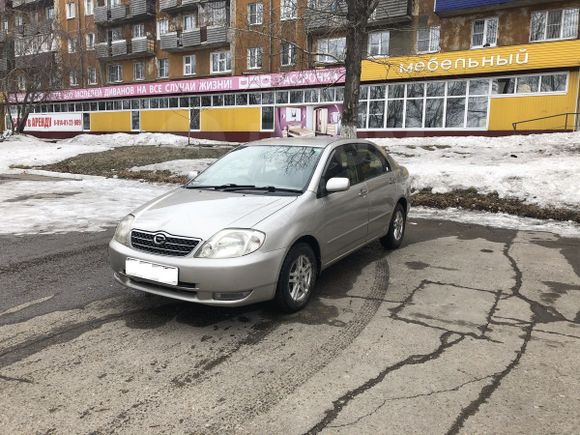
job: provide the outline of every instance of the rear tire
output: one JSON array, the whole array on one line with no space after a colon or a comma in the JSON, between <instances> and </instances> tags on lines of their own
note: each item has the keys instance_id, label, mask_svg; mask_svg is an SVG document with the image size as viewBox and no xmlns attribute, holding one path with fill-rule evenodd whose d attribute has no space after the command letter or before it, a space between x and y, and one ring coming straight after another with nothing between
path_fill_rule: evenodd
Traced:
<instances>
[{"instance_id":1,"label":"rear tire","mask_svg":"<svg viewBox=\"0 0 580 435\"><path fill-rule=\"evenodd\" d=\"M283 263L278 281L275 302L278 308L282 311L288 313L292 313L300 310L307 305L315 286L318 272L318 268L315 254L312 248L306 243L298 243L290 249Z\"/></svg>"},{"instance_id":2,"label":"rear tire","mask_svg":"<svg viewBox=\"0 0 580 435\"><path fill-rule=\"evenodd\" d=\"M393 213L387 234L380 239L380 242L384 248L390 250L399 248L402 243L406 226L406 213L401 203L398 203Z\"/></svg>"}]
</instances>

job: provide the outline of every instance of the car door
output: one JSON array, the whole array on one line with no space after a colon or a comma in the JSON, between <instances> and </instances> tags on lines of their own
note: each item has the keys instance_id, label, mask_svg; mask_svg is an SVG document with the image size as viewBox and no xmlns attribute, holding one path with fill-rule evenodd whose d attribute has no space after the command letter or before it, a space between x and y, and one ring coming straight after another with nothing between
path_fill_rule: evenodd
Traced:
<instances>
[{"instance_id":1,"label":"car door","mask_svg":"<svg viewBox=\"0 0 580 435\"><path fill-rule=\"evenodd\" d=\"M367 238L368 208L368 200L366 183L359 180L355 162L356 156L356 148L352 145L342 145L334 150L327 163L320 181L318 199L321 212L319 239L322 245L323 259L325 264L338 258L364 243ZM351 185L347 191L327 193L325 188L327 180L336 177L342 177L349 178Z\"/></svg>"},{"instance_id":2,"label":"car door","mask_svg":"<svg viewBox=\"0 0 580 435\"><path fill-rule=\"evenodd\" d=\"M370 144L362 143L355 145L357 151L356 158L356 163L359 179L365 182L368 190L369 214L368 225L367 240L373 240L386 234L395 205L398 198L395 197L397 191L395 174L391 169L385 156L374 146Z\"/></svg>"}]
</instances>

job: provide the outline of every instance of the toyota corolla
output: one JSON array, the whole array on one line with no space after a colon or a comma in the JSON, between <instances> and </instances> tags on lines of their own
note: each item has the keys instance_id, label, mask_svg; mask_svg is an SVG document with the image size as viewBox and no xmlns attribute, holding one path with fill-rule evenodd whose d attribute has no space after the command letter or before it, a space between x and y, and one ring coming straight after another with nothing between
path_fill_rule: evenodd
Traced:
<instances>
[{"instance_id":1,"label":"toyota corolla","mask_svg":"<svg viewBox=\"0 0 580 435\"><path fill-rule=\"evenodd\" d=\"M127 287L172 298L210 305L239 306L273 299L282 311L291 312L301 309L308 303L319 275L324 269L365 245L377 240L387 249L399 248L403 239L409 207L409 173L381 148L369 141L326 138L278 139L253 142L236 148L183 186L149 202L122 219L110 244L110 261L116 280Z\"/></svg>"}]
</instances>

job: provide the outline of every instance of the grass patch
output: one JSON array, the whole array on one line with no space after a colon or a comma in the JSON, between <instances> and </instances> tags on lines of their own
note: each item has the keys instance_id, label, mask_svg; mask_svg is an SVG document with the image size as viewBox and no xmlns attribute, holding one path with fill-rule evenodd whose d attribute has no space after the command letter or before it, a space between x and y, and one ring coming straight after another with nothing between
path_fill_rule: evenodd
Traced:
<instances>
[{"instance_id":1,"label":"grass patch","mask_svg":"<svg viewBox=\"0 0 580 435\"><path fill-rule=\"evenodd\" d=\"M202 147L198 148L190 147L185 148L173 147L133 146L129 147L121 147L101 152L82 154L53 164L31 167L36 169L65 173L92 175L108 177L115 177L145 179L149 181L162 181L162 177L173 178L168 171L144 171L133 173L127 170L136 166L142 166L167 161L183 159L218 158L227 153L232 148L228 147L210 148ZM14 165L15 168L32 169L30 167ZM148 174L158 172L162 173L158 175ZM158 178L152 180L148 177ZM142 174L140 176L131 174ZM174 177L180 179L185 177Z\"/></svg>"},{"instance_id":2,"label":"grass patch","mask_svg":"<svg viewBox=\"0 0 580 435\"><path fill-rule=\"evenodd\" d=\"M485 211L495 213L506 213L508 214L539 219L550 219L560 221L572 221L580 223L580 211L563 208L544 208L533 204L529 204L522 200L515 198L500 198L497 193L483 194L478 193L474 188L463 190L458 190L447 193L433 193L428 189L424 189L413 195L412 202L413 206L421 206L440 209L453 208L451 207L469 210Z\"/></svg>"}]
</instances>

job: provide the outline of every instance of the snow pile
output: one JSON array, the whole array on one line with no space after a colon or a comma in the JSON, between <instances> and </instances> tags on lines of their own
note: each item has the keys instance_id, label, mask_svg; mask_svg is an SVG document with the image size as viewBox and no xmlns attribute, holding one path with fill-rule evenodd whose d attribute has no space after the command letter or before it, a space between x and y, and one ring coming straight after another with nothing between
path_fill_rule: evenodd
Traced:
<instances>
[{"instance_id":1,"label":"snow pile","mask_svg":"<svg viewBox=\"0 0 580 435\"><path fill-rule=\"evenodd\" d=\"M117 147L120 146L188 146L188 138L184 136L166 133L141 133L137 134L119 133L97 135L91 134L82 134L69 139L62 140L61 143L74 144L80 145ZM189 144L194 145L235 145L238 143L202 139L190 138Z\"/></svg>"},{"instance_id":2,"label":"snow pile","mask_svg":"<svg viewBox=\"0 0 580 435\"><path fill-rule=\"evenodd\" d=\"M552 206L576 209L580 208L580 133L556 133L521 136L489 137L426 137L395 139L396 138L376 139L376 143L386 147L396 160L408 168L412 177L412 185L414 189L429 189L436 193L443 193L458 189L476 188L479 193L490 193L496 191L501 197L512 196L546 208Z\"/></svg>"},{"instance_id":3,"label":"snow pile","mask_svg":"<svg viewBox=\"0 0 580 435\"><path fill-rule=\"evenodd\" d=\"M116 224L123 217L147 201L175 188L175 186L152 184L133 181L84 176L82 179L40 182L36 181L19 181L0 184L0 214L3 218L3 224L0 228L0 234L17 234L58 233L74 231L99 231Z\"/></svg>"},{"instance_id":4,"label":"snow pile","mask_svg":"<svg viewBox=\"0 0 580 435\"><path fill-rule=\"evenodd\" d=\"M162 171L167 170L177 175L182 175L187 176L192 171L203 171L217 159L205 158L201 159L183 159L164 162L130 168L130 171Z\"/></svg>"}]
</instances>

